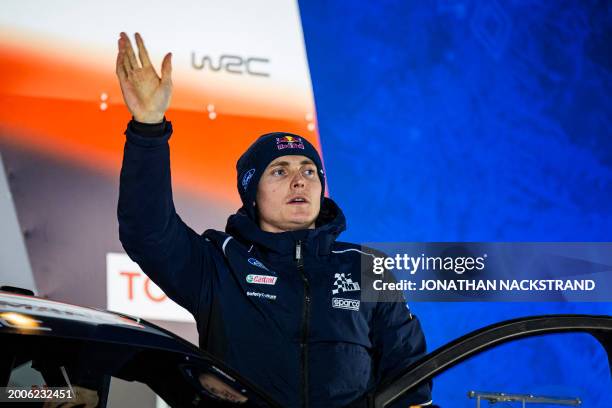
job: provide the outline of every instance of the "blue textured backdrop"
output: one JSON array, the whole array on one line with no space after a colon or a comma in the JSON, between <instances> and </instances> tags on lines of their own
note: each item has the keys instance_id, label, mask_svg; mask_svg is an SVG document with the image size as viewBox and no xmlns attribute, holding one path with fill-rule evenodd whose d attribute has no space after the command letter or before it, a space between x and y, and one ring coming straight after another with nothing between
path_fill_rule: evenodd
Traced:
<instances>
[{"instance_id":1,"label":"blue textured backdrop","mask_svg":"<svg viewBox=\"0 0 612 408\"><path fill-rule=\"evenodd\" d=\"M302 0L300 6L331 196L341 205L347 216L349 229L341 239L358 242L375 241L612 241L612 109L610 98L612 83L612 7L609 1L540 2L536 1L389 1L361 2ZM610 407L611 381L604 352L595 342L583 335L534 339L509 345L460 366L437 378L434 389L435 401L444 407L474 407L464 394L471 389L581 396L586 407ZM612 313L611 304L563 304L419 303L410 305L422 319L431 350L470 330L507 318L543 313Z\"/></svg>"}]
</instances>

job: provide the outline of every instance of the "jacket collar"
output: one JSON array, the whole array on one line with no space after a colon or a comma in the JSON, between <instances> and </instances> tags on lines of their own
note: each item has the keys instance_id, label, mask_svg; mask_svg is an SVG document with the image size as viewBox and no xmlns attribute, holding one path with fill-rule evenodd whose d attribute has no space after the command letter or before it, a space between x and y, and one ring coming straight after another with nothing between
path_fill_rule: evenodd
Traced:
<instances>
[{"instance_id":1,"label":"jacket collar","mask_svg":"<svg viewBox=\"0 0 612 408\"><path fill-rule=\"evenodd\" d=\"M346 229L346 221L343 213L334 201L326 197L323 201L315 229L302 230L274 233L263 231L247 214L243 207L229 217L226 227L226 232L241 241L254 244L266 250L282 254L294 254L296 241L301 240L311 251L315 251L320 255L330 254L332 244L340 233Z\"/></svg>"}]
</instances>

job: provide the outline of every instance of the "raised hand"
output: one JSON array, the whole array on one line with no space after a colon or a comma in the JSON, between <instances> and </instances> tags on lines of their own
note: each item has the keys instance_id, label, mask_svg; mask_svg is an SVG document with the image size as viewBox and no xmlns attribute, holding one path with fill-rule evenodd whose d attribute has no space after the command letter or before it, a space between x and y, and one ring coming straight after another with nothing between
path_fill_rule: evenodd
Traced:
<instances>
[{"instance_id":1,"label":"raised hand","mask_svg":"<svg viewBox=\"0 0 612 408\"><path fill-rule=\"evenodd\" d=\"M161 64L161 76L160 78L151 63L142 38L139 33L135 34L139 55L139 62L136 57L130 41L126 33L122 32L118 41L119 50L117 55L116 70L125 103L136 121L144 123L161 123L165 113L169 106L172 92L171 67L171 53L166 54Z\"/></svg>"}]
</instances>

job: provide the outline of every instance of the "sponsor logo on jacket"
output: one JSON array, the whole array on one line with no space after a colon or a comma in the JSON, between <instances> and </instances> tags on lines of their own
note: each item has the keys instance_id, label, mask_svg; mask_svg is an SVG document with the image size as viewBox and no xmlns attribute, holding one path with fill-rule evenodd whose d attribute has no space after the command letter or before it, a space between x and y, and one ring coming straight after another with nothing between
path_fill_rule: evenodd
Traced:
<instances>
[{"instance_id":1,"label":"sponsor logo on jacket","mask_svg":"<svg viewBox=\"0 0 612 408\"><path fill-rule=\"evenodd\" d=\"M274 276L264 275L248 274L245 280L249 283L256 284L275 285L277 279L278 278Z\"/></svg>"},{"instance_id":2,"label":"sponsor logo on jacket","mask_svg":"<svg viewBox=\"0 0 612 408\"><path fill-rule=\"evenodd\" d=\"M360 305L360 300L340 298L333 297L335 298L332 298L332 307L342 309L357 311L359 311Z\"/></svg>"},{"instance_id":3,"label":"sponsor logo on jacket","mask_svg":"<svg viewBox=\"0 0 612 408\"><path fill-rule=\"evenodd\" d=\"M270 272L273 273L275 272L270 271L265 265L258 260L254 258L250 257L252 258L248 258L248 262L252 265Z\"/></svg>"},{"instance_id":4,"label":"sponsor logo on jacket","mask_svg":"<svg viewBox=\"0 0 612 408\"><path fill-rule=\"evenodd\" d=\"M353 281L349 273L346 277L344 273L337 273L334 275L335 279L333 284L332 293L334 295L342 292L359 291L360 287L358 283Z\"/></svg>"},{"instance_id":5,"label":"sponsor logo on jacket","mask_svg":"<svg viewBox=\"0 0 612 408\"><path fill-rule=\"evenodd\" d=\"M259 292L255 292L249 291L245 293L248 295L246 296L253 297L262 298L272 300L276 300L277 296L276 295Z\"/></svg>"}]
</instances>

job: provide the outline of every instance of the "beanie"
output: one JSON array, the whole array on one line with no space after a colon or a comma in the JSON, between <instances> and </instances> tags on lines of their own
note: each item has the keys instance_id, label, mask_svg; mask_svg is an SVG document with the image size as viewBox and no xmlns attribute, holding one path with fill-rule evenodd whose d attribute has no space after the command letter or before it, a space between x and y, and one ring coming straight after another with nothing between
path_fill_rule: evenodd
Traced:
<instances>
[{"instance_id":1,"label":"beanie","mask_svg":"<svg viewBox=\"0 0 612 408\"><path fill-rule=\"evenodd\" d=\"M322 185L321 200L323 200L325 188L325 178L321 160L319 154L312 144L302 137L294 134L282 132L275 132L262 135L243 153L236 164L237 174L237 187L246 213L252 220L257 221L257 214L253 204L256 199L257 189L261 176L268 165L278 157L289 155L302 155L311 159L316 166L318 175Z\"/></svg>"}]
</instances>

